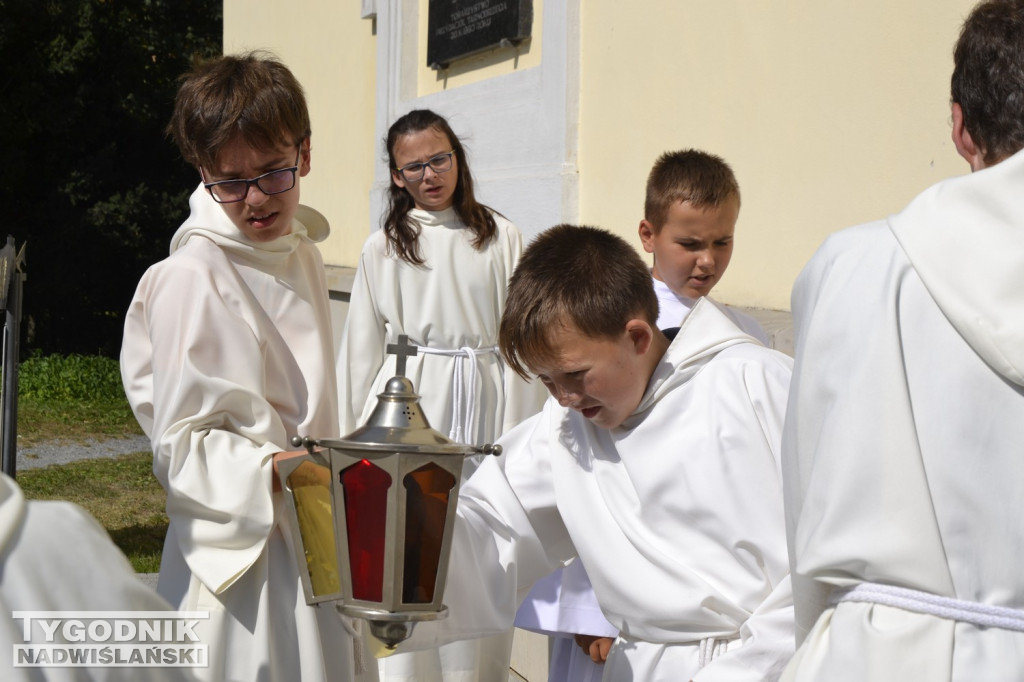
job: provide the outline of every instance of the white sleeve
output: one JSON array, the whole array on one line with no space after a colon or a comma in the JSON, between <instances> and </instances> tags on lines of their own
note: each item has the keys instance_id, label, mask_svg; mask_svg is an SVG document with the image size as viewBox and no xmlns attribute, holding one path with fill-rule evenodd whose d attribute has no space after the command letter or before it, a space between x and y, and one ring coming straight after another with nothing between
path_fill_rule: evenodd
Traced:
<instances>
[{"instance_id":1,"label":"white sleeve","mask_svg":"<svg viewBox=\"0 0 1024 682\"><path fill-rule=\"evenodd\" d=\"M576 555L556 505L545 434L548 425L545 412L518 426L499 440L504 450L500 457L488 457L468 481L460 496L444 601L449 610L448 617L437 623L419 625L409 648L425 648L449 641L500 633L511 627L519 604L534 583Z\"/></svg>"},{"instance_id":2,"label":"white sleeve","mask_svg":"<svg viewBox=\"0 0 1024 682\"><path fill-rule=\"evenodd\" d=\"M128 396L154 444L154 472L167 491L167 511L189 568L214 592L221 592L246 570L260 554L275 521L271 493L272 454L288 449L286 431L276 410L263 396L266 382L263 347L246 315L247 291L231 285L230 273L214 273L184 263L149 271L143 279L127 314L121 366ZM152 413L151 420L143 420L146 409Z\"/></svg>"}]
</instances>

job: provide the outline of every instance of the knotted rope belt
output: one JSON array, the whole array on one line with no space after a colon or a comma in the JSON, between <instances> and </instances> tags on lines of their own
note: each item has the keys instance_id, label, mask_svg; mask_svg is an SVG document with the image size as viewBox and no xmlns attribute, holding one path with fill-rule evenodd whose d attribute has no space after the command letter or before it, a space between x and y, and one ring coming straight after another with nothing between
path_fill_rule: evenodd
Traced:
<instances>
[{"instance_id":1,"label":"knotted rope belt","mask_svg":"<svg viewBox=\"0 0 1024 682\"><path fill-rule=\"evenodd\" d=\"M871 603L894 607L913 612L971 624L981 627L992 627L1020 632L1024 632L1024 610L990 605L947 597L912 589L875 583L863 583L851 588L834 592L829 602L833 605L847 601Z\"/></svg>"},{"instance_id":2,"label":"knotted rope belt","mask_svg":"<svg viewBox=\"0 0 1024 682\"><path fill-rule=\"evenodd\" d=\"M440 349L421 346L417 346L417 353L455 357L456 359L452 380L453 412L451 429L448 435L454 441L463 443L475 436L475 428L477 401L476 382L478 373L479 357L488 354L498 354L498 346L493 346L480 348L462 347L458 349Z\"/></svg>"}]
</instances>

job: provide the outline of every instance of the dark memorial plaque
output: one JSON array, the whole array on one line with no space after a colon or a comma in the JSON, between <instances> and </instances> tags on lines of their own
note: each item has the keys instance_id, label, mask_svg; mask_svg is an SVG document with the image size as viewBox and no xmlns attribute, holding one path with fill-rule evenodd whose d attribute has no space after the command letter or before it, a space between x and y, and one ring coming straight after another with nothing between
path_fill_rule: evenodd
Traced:
<instances>
[{"instance_id":1,"label":"dark memorial plaque","mask_svg":"<svg viewBox=\"0 0 1024 682\"><path fill-rule=\"evenodd\" d=\"M530 36L532 21L532 0L429 0L427 54L427 65L433 69L445 69L453 60L475 54L494 47L516 45Z\"/></svg>"}]
</instances>

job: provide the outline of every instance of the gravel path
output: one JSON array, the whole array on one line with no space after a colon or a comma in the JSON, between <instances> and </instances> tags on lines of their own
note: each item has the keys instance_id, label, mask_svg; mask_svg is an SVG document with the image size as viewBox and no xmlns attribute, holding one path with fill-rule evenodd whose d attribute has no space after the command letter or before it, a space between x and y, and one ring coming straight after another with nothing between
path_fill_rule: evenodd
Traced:
<instances>
[{"instance_id":1,"label":"gravel path","mask_svg":"<svg viewBox=\"0 0 1024 682\"><path fill-rule=\"evenodd\" d=\"M141 435L129 437L105 440L100 442L91 440L81 444L65 440L48 441L29 446L18 446L16 466L17 471L53 465L58 465L80 460L101 458L142 451L149 452L151 447L148 437Z\"/></svg>"}]
</instances>

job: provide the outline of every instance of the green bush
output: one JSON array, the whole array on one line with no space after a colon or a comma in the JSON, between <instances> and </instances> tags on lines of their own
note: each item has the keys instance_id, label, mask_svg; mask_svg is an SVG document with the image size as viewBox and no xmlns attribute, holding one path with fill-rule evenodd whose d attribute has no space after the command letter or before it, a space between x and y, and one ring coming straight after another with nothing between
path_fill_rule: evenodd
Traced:
<instances>
[{"instance_id":1,"label":"green bush","mask_svg":"<svg viewBox=\"0 0 1024 682\"><path fill-rule=\"evenodd\" d=\"M133 415L122 387L118 362L108 357L76 355L48 355L34 354L19 365L18 424L17 428L19 447L26 447L45 440L61 439L77 441L98 440L142 434L141 430Z\"/></svg>"},{"instance_id":2,"label":"green bush","mask_svg":"<svg viewBox=\"0 0 1024 682\"><path fill-rule=\"evenodd\" d=\"M103 356L67 355L47 355L36 354L22 362L19 367L19 398L23 400L54 403L84 402L89 403L122 403L126 400L122 386L118 361Z\"/></svg>"}]
</instances>

